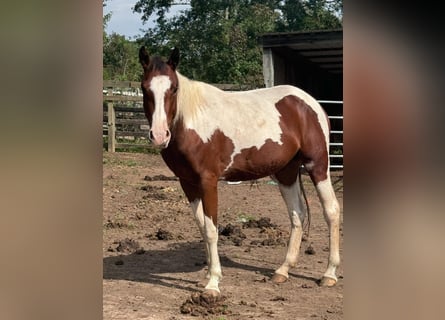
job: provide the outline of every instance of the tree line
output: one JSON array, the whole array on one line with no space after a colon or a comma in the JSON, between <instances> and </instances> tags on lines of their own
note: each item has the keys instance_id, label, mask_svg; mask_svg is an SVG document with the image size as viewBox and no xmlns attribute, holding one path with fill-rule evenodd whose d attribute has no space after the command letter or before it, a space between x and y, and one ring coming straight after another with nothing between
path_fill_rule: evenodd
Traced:
<instances>
[{"instance_id":1,"label":"tree line","mask_svg":"<svg viewBox=\"0 0 445 320\"><path fill-rule=\"evenodd\" d=\"M132 10L142 14L142 21L146 22L155 15L156 25L146 30L144 34L134 39L128 39L123 35L105 33L105 27L112 15L104 15L103 57L104 80L122 80L139 81L141 74L138 58L138 50L141 45L145 45L151 54L156 54L167 57L171 49L176 46L181 50L180 72L190 78L213 83L232 83L246 85L263 86L262 63L262 52L258 40L260 35L265 33L303 31L342 28L343 5L341 0L193 0L187 1L159 0L137 0ZM167 14L174 5L188 3L187 8L171 18ZM104 7L107 0L103 0Z\"/></svg>"}]
</instances>

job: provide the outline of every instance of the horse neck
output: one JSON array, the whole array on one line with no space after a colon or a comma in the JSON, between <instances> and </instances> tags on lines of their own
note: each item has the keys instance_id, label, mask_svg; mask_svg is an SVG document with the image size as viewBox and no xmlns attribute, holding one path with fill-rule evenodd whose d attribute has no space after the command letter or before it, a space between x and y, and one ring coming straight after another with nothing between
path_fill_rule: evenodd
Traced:
<instances>
[{"instance_id":1,"label":"horse neck","mask_svg":"<svg viewBox=\"0 0 445 320\"><path fill-rule=\"evenodd\" d=\"M177 100L177 112L175 116L175 121L181 119L185 120L192 119L196 119L208 105L208 99L209 95L213 95L223 92L219 89L203 82L191 80L177 72L177 74L179 85Z\"/></svg>"}]
</instances>

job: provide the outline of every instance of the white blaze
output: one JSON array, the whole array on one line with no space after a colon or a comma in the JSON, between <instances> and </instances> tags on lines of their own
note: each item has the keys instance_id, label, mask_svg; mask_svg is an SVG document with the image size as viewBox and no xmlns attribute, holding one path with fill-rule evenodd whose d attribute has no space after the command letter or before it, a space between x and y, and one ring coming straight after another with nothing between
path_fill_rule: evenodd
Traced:
<instances>
[{"instance_id":1,"label":"white blaze","mask_svg":"<svg viewBox=\"0 0 445 320\"><path fill-rule=\"evenodd\" d=\"M166 133L168 129L167 116L165 110L164 101L166 91L171 87L171 81L168 76L164 75L154 76L150 84L150 89L153 93L154 97L155 107L154 112L152 116L152 129L154 137L160 136L166 139Z\"/></svg>"}]
</instances>

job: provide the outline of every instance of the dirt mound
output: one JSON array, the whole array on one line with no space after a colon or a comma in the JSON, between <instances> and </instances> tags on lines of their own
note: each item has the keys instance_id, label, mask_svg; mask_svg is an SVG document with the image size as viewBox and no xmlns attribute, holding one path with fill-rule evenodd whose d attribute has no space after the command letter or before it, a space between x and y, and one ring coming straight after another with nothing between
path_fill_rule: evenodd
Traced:
<instances>
[{"instance_id":1,"label":"dirt mound","mask_svg":"<svg viewBox=\"0 0 445 320\"><path fill-rule=\"evenodd\" d=\"M313 247L311 242L307 248L306 247L305 254L311 255L315 255L315 253L316 253L314 248Z\"/></svg>"},{"instance_id":2,"label":"dirt mound","mask_svg":"<svg viewBox=\"0 0 445 320\"><path fill-rule=\"evenodd\" d=\"M275 224L271 223L271 219L267 217L263 217L257 220L250 220L243 223L243 228L275 228L277 227Z\"/></svg>"},{"instance_id":3,"label":"dirt mound","mask_svg":"<svg viewBox=\"0 0 445 320\"><path fill-rule=\"evenodd\" d=\"M128 224L124 222L120 221L113 221L110 219L108 219L104 226L106 229L123 228L128 228Z\"/></svg>"},{"instance_id":4,"label":"dirt mound","mask_svg":"<svg viewBox=\"0 0 445 320\"><path fill-rule=\"evenodd\" d=\"M148 186L143 186L142 185L141 190L149 192L146 194L148 195L143 196L143 199L149 199L162 200L166 200L168 199L167 195L163 192L164 188L163 187L147 185Z\"/></svg>"},{"instance_id":5,"label":"dirt mound","mask_svg":"<svg viewBox=\"0 0 445 320\"><path fill-rule=\"evenodd\" d=\"M138 242L132 239L128 238L125 239L117 242L116 243L118 244L115 250L116 251L122 253L131 253L140 252L143 250Z\"/></svg>"},{"instance_id":6,"label":"dirt mound","mask_svg":"<svg viewBox=\"0 0 445 320\"><path fill-rule=\"evenodd\" d=\"M233 225L229 223L226 226L219 229L219 234L226 237L232 241L234 245L239 246L241 246L244 239L246 239L246 235L242 232L240 227L238 226Z\"/></svg>"},{"instance_id":7,"label":"dirt mound","mask_svg":"<svg viewBox=\"0 0 445 320\"><path fill-rule=\"evenodd\" d=\"M145 235L146 237L147 238L151 240L159 240L163 241L170 240L177 240L182 238L181 236L177 236L175 237L173 233L165 229L161 228L160 228L154 233L149 233Z\"/></svg>"},{"instance_id":8,"label":"dirt mound","mask_svg":"<svg viewBox=\"0 0 445 320\"><path fill-rule=\"evenodd\" d=\"M175 176L171 176L169 177L164 175L160 175L148 176L148 175L144 177L145 182L146 181L175 181L180 180Z\"/></svg>"},{"instance_id":9,"label":"dirt mound","mask_svg":"<svg viewBox=\"0 0 445 320\"><path fill-rule=\"evenodd\" d=\"M174 238L172 233L167 230L160 228L156 233L155 237L159 240L173 240Z\"/></svg>"},{"instance_id":10,"label":"dirt mound","mask_svg":"<svg viewBox=\"0 0 445 320\"><path fill-rule=\"evenodd\" d=\"M181 313L199 317L211 315L225 315L230 314L228 309L228 305L225 303L226 299L224 296L220 296L216 297L212 295L204 293L193 293L190 298L189 298L181 305L180 309Z\"/></svg>"},{"instance_id":11,"label":"dirt mound","mask_svg":"<svg viewBox=\"0 0 445 320\"><path fill-rule=\"evenodd\" d=\"M266 238L262 240L255 240L251 241L250 245L261 246L285 246L289 237L289 234L278 229L270 228L262 228L259 234Z\"/></svg>"}]
</instances>

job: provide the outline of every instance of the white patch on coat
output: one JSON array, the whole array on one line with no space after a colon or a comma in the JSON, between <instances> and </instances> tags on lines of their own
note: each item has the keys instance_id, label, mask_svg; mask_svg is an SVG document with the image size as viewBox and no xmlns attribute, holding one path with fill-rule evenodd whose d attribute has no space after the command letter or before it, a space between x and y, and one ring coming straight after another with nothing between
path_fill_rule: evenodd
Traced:
<instances>
[{"instance_id":1,"label":"white patch on coat","mask_svg":"<svg viewBox=\"0 0 445 320\"><path fill-rule=\"evenodd\" d=\"M204 143L209 141L216 130L223 132L234 143L234 150L231 156L231 161L225 170L230 167L235 156L243 150L255 147L259 149L269 140L282 145L281 137L282 131L279 123L281 115L275 105L280 100L286 96L293 95L305 101L316 113L328 143L329 131L327 120L321 107L315 99L301 89L287 85L241 92L225 92L213 86L201 82L189 80L177 72L179 82L178 103L178 113L176 119L182 117L185 127L195 131Z\"/></svg>"},{"instance_id":2,"label":"white patch on coat","mask_svg":"<svg viewBox=\"0 0 445 320\"><path fill-rule=\"evenodd\" d=\"M190 80L178 74L179 82L178 105L178 116L183 118L185 128L194 130L204 143L208 142L216 130L219 130L233 142L234 148L231 160L244 149L255 147L260 149L268 139L282 145L281 137L280 114L274 105L281 97L277 95L269 95L265 92L259 94L255 91L243 93L228 93L207 84Z\"/></svg>"},{"instance_id":3,"label":"white patch on coat","mask_svg":"<svg viewBox=\"0 0 445 320\"><path fill-rule=\"evenodd\" d=\"M152 118L152 131L159 130L164 130L161 132L165 132L168 129L167 118L164 105L164 100L166 91L171 87L171 81L169 77L165 75L154 76L150 83L150 90L153 92L155 105L155 109Z\"/></svg>"}]
</instances>

